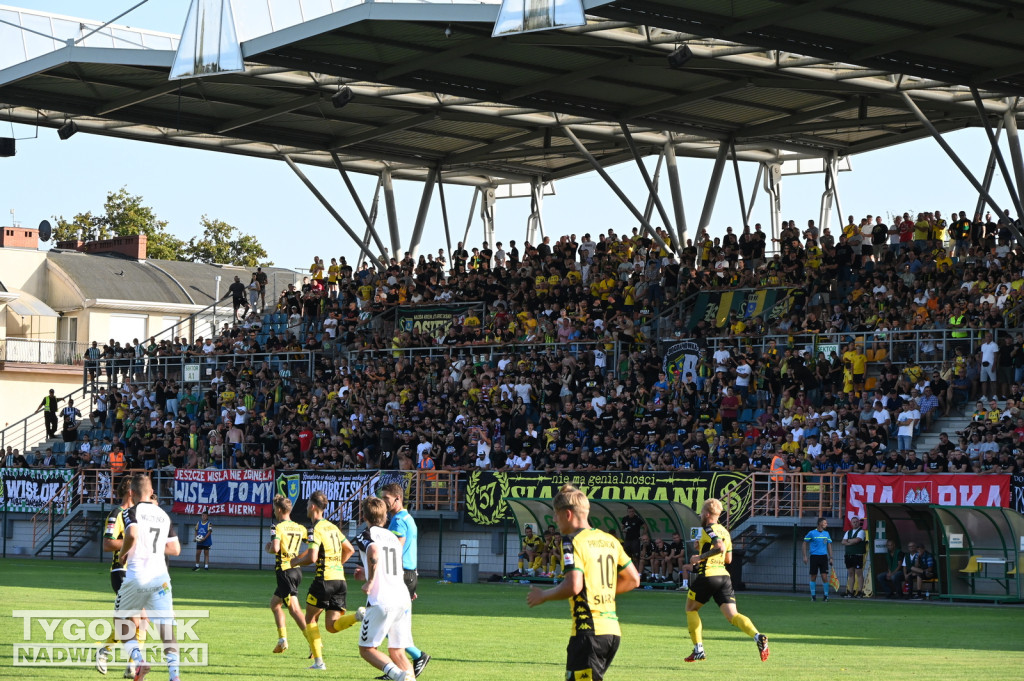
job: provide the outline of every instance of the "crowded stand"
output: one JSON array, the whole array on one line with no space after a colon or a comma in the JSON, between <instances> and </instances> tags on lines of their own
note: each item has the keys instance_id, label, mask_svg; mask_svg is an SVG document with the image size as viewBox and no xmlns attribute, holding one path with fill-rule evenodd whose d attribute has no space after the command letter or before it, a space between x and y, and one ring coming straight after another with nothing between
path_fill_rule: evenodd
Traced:
<instances>
[{"instance_id":1,"label":"crowded stand","mask_svg":"<svg viewBox=\"0 0 1024 681\"><path fill-rule=\"evenodd\" d=\"M64 451L38 459L35 465L95 466L113 457L132 468L394 469L595 471L888 472L1024 472L1024 335L1017 329L1024 256L1009 219L933 212L849 219L836 235L809 222L802 231L790 220L772 240L758 224L667 252L643 232L570 235L519 245L515 240L432 254L351 265L345 257L316 256L302 284L271 292L260 269L229 287L235 318L214 337L95 342L86 357L86 371L95 388L88 431L64 420ZM702 292L756 290L786 288L785 313L692 318L694 297ZM394 324L395 308L476 303L437 331ZM918 436L947 415L973 416L963 431L944 433L936 447L917 451ZM665 345L688 339L700 350L691 371L665 362ZM198 361L210 375L199 390L185 387L180 369L185 360Z\"/></svg>"}]
</instances>

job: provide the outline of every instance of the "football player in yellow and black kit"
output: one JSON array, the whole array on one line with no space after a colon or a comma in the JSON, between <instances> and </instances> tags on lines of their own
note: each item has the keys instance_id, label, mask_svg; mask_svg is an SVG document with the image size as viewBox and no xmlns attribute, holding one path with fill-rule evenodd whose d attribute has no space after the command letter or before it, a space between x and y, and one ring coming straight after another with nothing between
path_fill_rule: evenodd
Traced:
<instances>
[{"instance_id":1,"label":"football player in yellow and black kit","mask_svg":"<svg viewBox=\"0 0 1024 681\"><path fill-rule=\"evenodd\" d=\"M288 649L285 614L284 610L285 606L304 633L306 629L306 620L296 597L302 578L302 568L293 566L293 560L299 556L302 543L307 540L308 529L290 519L292 504L284 495L278 494L273 501L275 524L271 529L270 539L265 547L266 552L275 554L275 571L277 586L269 604L278 630L279 639L273 653L282 653Z\"/></svg>"},{"instance_id":2,"label":"football player in yellow and black kit","mask_svg":"<svg viewBox=\"0 0 1024 681\"><path fill-rule=\"evenodd\" d=\"M125 567L120 560L120 552L123 546L124 532L123 512L134 505L131 489L131 476L125 475L120 480L117 491L120 505L114 508L106 520L103 535L103 550L112 552L110 575L111 586L116 596L125 577ZM116 630L112 630L111 634L98 650L96 658L96 669L102 674L107 674L107 663L113 652L112 644L117 643ZM133 618L138 634L138 639L140 646L145 643L146 630L137 618ZM132 678L133 674L130 668L126 668L124 678Z\"/></svg>"},{"instance_id":3,"label":"football player in yellow and black kit","mask_svg":"<svg viewBox=\"0 0 1024 681\"><path fill-rule=\"evenodd\" d=\"M534 569L544 544L543 538L540 535L534 534L532 525L525 525L521 551L519 555L518 568L519 573L524 574L530 569Z\"/></svg>"},{"instance_id":4,"label":"football player in yellow and black kit","mask_svg":"<svg viewBox=\"0 0 1024 681\"><path fill-rule=\"evenodd\" d=\"M528 606L534 607L550 600L569 600L572 623L572 633L567 648L566 681L601 681L618 648L621 634L616 612L615 595L637 588L640 582L637 570L616 538L589 525L589 501L584 493L571 485L564 485L553 500L556 522L562 537L562 557L565 577L559 585L545 591L533 586L527 597Z\"/></svg>"},{"instance_id":5,"label":"football player in yellow and black kit","mask_svg":"<svg viewBox=\"0 0 1024 681\"><path fill-rule=\"evenodd\" d=\"M347 585L344 573L344 564L354 552L354 548L337 527L322 517L328 502L323 492L317 491L310 496L307 505L307 514L312 523L312 528L309 533L308 548L296 559L292 560L291 565L296 567L316 563L315 579L308 590L304 634L312 649L314 662L310 669L326 670L322 654L323 647L318 624L320 614L326 610L325 627L328 632L335 633L351 627L356 621L354 614L345 615L346 605Z\"/></svg>"},{"instance_id":6,"label":"football player in yellow and black kit","mask_svg":"<svg viewBox=\"0 0 1024 681\"><path fill-rule=\"evenodd\" d=\"M728 622L755 639L762 662L770 657L767 637L757 631L751 620L737 611L734 592L726 565L732 561L732 546L729 532L717 522L723 508L719 499L711 498L703 504L701 514L702 529L697 544L698 554L691 556L690 561L693 567L694 575L691 579L687 598L686 611L688 629L694 646L693 653L684 660L690 662L705 660L706 656L702 645L702 621L697 611L713 597Z\"/></svg>"}]
</instances>

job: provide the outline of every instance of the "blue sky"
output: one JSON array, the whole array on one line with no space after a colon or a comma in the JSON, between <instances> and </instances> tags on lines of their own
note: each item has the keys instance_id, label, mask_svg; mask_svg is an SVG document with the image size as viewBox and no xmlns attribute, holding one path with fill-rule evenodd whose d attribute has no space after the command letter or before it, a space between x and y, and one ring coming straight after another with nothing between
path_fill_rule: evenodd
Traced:
<instances>
[{"instance_id":1,"label":"blue sky","mask_svg":"<svg viewBox=\"0 0 1024 681\"><path fill-rule=\"evenodd\" d=\"M199 233L201 215L222 219L260 238L277 266L307 268L314 255L358 258L357 248L283 162L104 138L81 133L61 143L53 129L39 129L38 138L19 140L17 157L0 159L0 223L9 224L12 209L16 220L29 227L54 216L101 209L106 192L125 186L145 200L178 236L186 239ZM859 216L939 209L946 216L955 209L973 212L978 194L932 139L852 157L853 171L840 174L838 186L843 212ZM608 230L629 231L637 222L595 173L555 183L557 195L544 200L544 223L548 236ZM823 184L822 175L785 177L782 192L783 217L804 225L807 219L817 219ZM98 20L110 19L134 4L137 0L5 0L14 6ZM147 29L180 33L189 0L152 0L116 23ZM686 215L692 234L701 213L712 161L679 158ZM499 200L496 213L496 241L523 241L529 208L528 199ZM361 220L336 171L306 167L307 173L357 230ZM979 179L983 175L989 147L984 130L966 130L946 137ZM712 221L711 234L721 235L728 224L738 231L741 221L733 173L726 171ZM465 229L472 190L446 185L446 196L454 243ZM400 227L404 236L411 233L422 184L396 180ZM642 209L647 191L633 162L614 166L609 172ZM436 192L419 252L435 252L446 243ZM769 224L767 196L760 192L751 221ZM758 166L741 162L745 199L749 196ZM1011 205L998 169L992 192L1002 207ZM366 202L372 194L375 179L357 174L354 180ZM483 238L480 220L475 215L468 245L478 245ZM15 137L33 137L35 128L13 125ZM377 228L388 243L383 205ZM10 136L11 125L0 121L0 136ZM669 205L667 182L662 182L662 199ZM839 224L834 211L832 225Z\"/></svg>"}]
</instances>

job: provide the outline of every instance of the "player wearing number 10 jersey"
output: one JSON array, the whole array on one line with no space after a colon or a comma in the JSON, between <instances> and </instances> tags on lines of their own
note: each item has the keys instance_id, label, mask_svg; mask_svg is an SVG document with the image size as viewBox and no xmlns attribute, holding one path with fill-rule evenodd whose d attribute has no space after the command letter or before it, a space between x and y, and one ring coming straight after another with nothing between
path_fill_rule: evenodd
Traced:
<instances>
[{"instance_id":1,"label":"player wearing number 10 jersey","mask_svg":"<svg viewBox=\"0 0 1024 681\"><path fill-rule=\"evenodd\" d=\"M346 629L355 623L355 615L345 615L347 588L344 571L344 564L355 550L335 524L322 518L328 502L323 492L317 491L312 494L307 504L307 514L313 525L308 537L308 549L291 562L292 567L315 563L316 567L315 578L308 591L305 621L306 626L304 634L313 652L314 662L310 669L326 670L322 655L323 646L318 623L321 612L327 611L325 627L328 632L335 633Z\"/></svg>"},{"instance_id":2,"label":"player wearing number 10 jersey","mask_svg":"<svg viewBox=\"0 0 1024 681\"><path fill-rule=\"evenodd\" d=\"M284 609L286 608L304 633L306 628L305 617L296 597L302 578L302 569L293 565L293 561L299 556L302 543L306 541L308 530L303 526L290 520L292 504L285 496L278 494L273 501L275 524L271 529L269 541L265 547L266 552L275 554L275 572L277 587L271 599L270 604L278 631L279 639L273 653L283 653L288 647Z\"/></svg>"},{"instance_id":3,"label":"player wearing number 10 jersey","mask_svg":"<svg viewBox=\"0 0 1024 681\"><path fill-rule=\"evenodd\" d=\"M639 586L639 574L617 538L589 525L589 501L584 493L571 485L564 485L553 500L555 519L562 537L562 556L564 579L557 587L546 590L533 587L527 597L528 604L533 607L550 600L569 600L573 631L567 648L566 681L601 681L618 648L621 634L616 611L615 596Z\"/></svg>"}]
</instances>

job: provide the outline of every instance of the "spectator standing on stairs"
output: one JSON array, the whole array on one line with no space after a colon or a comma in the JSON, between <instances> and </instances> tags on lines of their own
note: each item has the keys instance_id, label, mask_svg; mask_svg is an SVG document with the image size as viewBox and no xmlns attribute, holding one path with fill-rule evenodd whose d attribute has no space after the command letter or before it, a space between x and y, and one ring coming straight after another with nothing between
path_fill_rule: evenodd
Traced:
<instances>
[{"instance_id":1,"label":"spectator standing on stairs","mask_svg":"<svg viewBox=\"0 0 1024 681\"><path fill-rule=\"evenodd\" d=\"M44 411L44 418L47 440L56 436L58 423L57 416L57 406L59 402L64 401L64 398L56 398L54 389L50 389L47 396L43 398L35 413L39 413L40 409Z\"/></svg>"}]
</instances>

